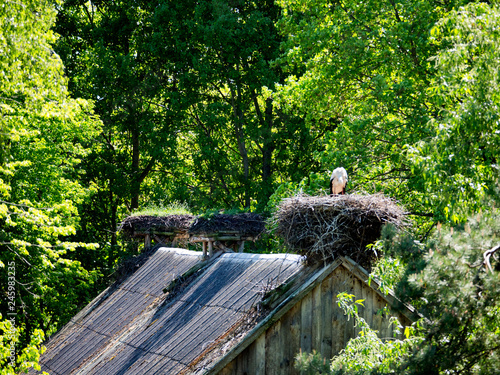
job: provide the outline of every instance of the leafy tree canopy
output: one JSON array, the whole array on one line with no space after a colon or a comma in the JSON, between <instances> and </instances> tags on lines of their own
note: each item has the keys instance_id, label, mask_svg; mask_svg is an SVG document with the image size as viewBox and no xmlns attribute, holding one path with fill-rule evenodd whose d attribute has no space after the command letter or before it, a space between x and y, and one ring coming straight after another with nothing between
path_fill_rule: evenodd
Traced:
<instances>
[{"instance_id":1,"label":"leafy tree canopy","mask_svg":"<svg viewBox=\"0 0 500 375\"><path fill-rule=\"evenodd\" d=\"M298 188L314 193L327 190L328 170L344 165L350 174L349 191L383 192L401 201L418 220L416 228L423 233L438 222L459 222L469 211L484 209L498 186L500 13L497 5L463 0L340 1L312 0L247 1L243 0L162 1L138 0L61 1L5 0L0 6L0 269L3 277L12 261L16 268L16 306L20 345L28 345L35 327L52 332L105 284L124 251L116 230L120 219L142 206L175 201L188 202L195 213L212 207L270 209L285 195ZM420 333L424 340L415 359L429 362L444 355L450 359L438 370L495 368L482 350L491 350L491 329L482 336L477 324L497 324L497 317L475 290L493 284L483 270L457 267L460 281L447 274L454 269L443 257L426 258L412 239L410 249L418 254L418 260L393 257L402 264L412 264L414 279L405 278L407 289L429 302L420 305L431 323ZM441 305L452 303L452 295L440 294L418 280L444 279L462 293L457 298L477 314L455 309L458 330L446 337ZM464 259L448 249L445 256L474 265L480 254L463 251ZM452 355L461 348L480 355L468 361ZM391 261L379 267L392 273L386 284L399 280L403 271L390 272ZM463 334L462 347L437 344ZM1 300L1 311L5 318L8 304ZM8 284L1 285L0 293L8 295ZM497 294L492 286L488 302ZM367 327L366 335L376 339Z\"/></svg>"},{"instance_id":2,"label":"leafy tree canopy","mask_svg":"<svg viewBox=\"0 0 500 375\"><path fill-rule=\"evenodd\" d=\"M422 318L404 331L405 339L380 338L357 313L357 305L362 305L362 300L352 304L353 296L338 295L339 302L347 315L352 316L360 328L360 334L349 342L345 349L329 362L316 353L304 353L297 357L297 367L308 374L460 374L492 374L500 372L500 345L498 338L500 331L500 263L498 238L500 231L499 213L497 209L473 217L464 225L457 227L443 227L424 244L410 235L402 233L397 234L388 227L384 232L384 237L378 244L388 257L382 259L372 276L387 288L393 285L398 298L416 307ZM488 257L488 267L484 257ZM391 319L397 325L397 320Z\"/></svg>"},{"instance_id":3,"label":"leafy tree canopy","mask_svg":"<svg viewBox=\"0 0 500 375\"><path fill-rule=\"evenodd\" d=\"M2 314L15 313L15 326L18 331L20 343L16 348L21 353L35 327L50 332L57 328L59 321L66 321L85 298L95 277L84 269L71 255L77 248L93 249L94 245L71 241L78 227L77 205L85 199L89 191L77 182L85 172L79 168L82 158L86 156L92 139L99 132L100 122L92 114L92 105L87 101L69 98L62 63L50 45L57 39L51 30L56 14L52 1L4 1L0 6L0 100L3 161L0 165L0 272L4 281L9 274L15 278L15 291L8 290L8 282L2 282L0 295L13 297L8 299L2 298L0 304Z\"/></svg>"},{"instance_id":4,"label":"leafy tree canopy","mask_svg":"<svg viewBox=\"0 0 500 375\"><path fill-rule=\"evenodd\" d=\"M419 240L407 234L395 236L387 229L384 241L378 243L385 255L375 270L384 287L395 286L399 298L414 305L422 315L414 334L402 342L376 344L378 337L367 328L328 364L315 353L299 356L298 367L312 373L384 373L427 374L498 373L500 369L500 347L498 343L500 320L498 216L498 146L500 135L498 107L500 10L497 5L475 2L462 6L458 2L445 9L439 3L423 2L349 4L284 2L287 12L283 25L296 31L291 40L297 43L287 56L293 67L307 66L305 74L292 79L283 89L284 99L300 110L300 102L294 96L303 93L307 101L314 92L311 88L325 89L318 98L318 107L311 116L319 116L333 108L343 121L329 139L330 151L318 156L325 164L366 160L374 165L358 163L352 173L359 187L369 190L381 189L402 200L410 209L432 213L434 221L446 220L465 223L457 227L437 226L438 232L428 240ZM347 62L344 75L339 74L340 62L330 72L330 64L315 64L329 59L333 60L351 45L361 47L354 56L342 55ZM381 41L397 46L389 60L379 60ZM408 17L412 10L420 12L421 31ZM310 57L299 61L295 51L306 47L305 54L312 50ZM331 14L336 9L346 14L341 25ZM322 28L328 29L325 35L334 34L335 38L320 38ZM326 95L332 95L336 106L328 106ZM308 16L315 23L307 34L302 33L310 24ZM339 95L351 88L355 90L342 99ZM404 128L404 138L391 138ZM311 179L308 188L314 188L317 179ZM370 16L355 12L362 7ZM475 211L480 213L465 220L468 214ZM347 32L352 25L357 25L357 31ZM405 173L394 174L402 165ZM425 69L410 69L418 66L418 60ZM372 41L370 35L380 35ZM352 96L358 103L349 102Z\"/></svg>"},{"instance_id":5,"label":"leafy tree canopy","mask_svg":"<svg viewBox=\"0 0 500 375\"><path fill-rule=\"evenodd\" d=\"M427 92L431 101L440 111L430 119L428 126L430 130L428 137L406 147L415 174L422 176L419 189L427 193L429 204L435 207L435 211L456 221L470 210L476 211L481 208L482 203L481 199L485 193L491 193L498 184L499 171L498 160L500 145L500 96L499 92L500 76L500 8L496 5L490 6L484 3L476 3L454 10L436 24L431 30L431 42L441 48L429 61L434 64L437 71Z\"/></svg>"},{"instance_id":6,"label":"leafy tree canopy","mask_svg":"<svg viewBox=\"0 0 500 375\"><path fill-rule=\"evenodd\" d=\"M326 150L315 157L327 170L342 164L351 174L350 190L383 191L402 201L411 212L441 220L457 221L465 217L468 209L478 209L487 186L494 184L498 176L496 154L499 138L498 107L498 9L481 3L458 9L462 2L406 1L339 1L292 1L282 0L283 18L280 22L282 32L289 36L282 61L292 74L282 89L282 99L289 111L302 113L312 120L336 118L340 126L325 136ZM320 183L326 187L327 173Z\"/></svg>"}]
</instances>

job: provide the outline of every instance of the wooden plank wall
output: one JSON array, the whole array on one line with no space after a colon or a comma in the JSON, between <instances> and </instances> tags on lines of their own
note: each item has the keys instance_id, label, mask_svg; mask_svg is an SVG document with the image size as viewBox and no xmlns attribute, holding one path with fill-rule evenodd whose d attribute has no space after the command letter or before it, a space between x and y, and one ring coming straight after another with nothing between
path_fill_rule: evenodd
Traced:
<instances>
[{"instance_id":1,"label":"wooden plank wall","mask_svg":"<svg viewBox=\"0 0 500 375\"><path fill-rule=\"evenodd\" d=\"M308 352L315 350L321 353L328 360L344 348L349 339L356 336L359 330L354 326L352 319L348 321L346 317L336 303L336 294L343 292L356 295L356 299L365 299L364 306L359 308L359 313L370 325L374 329L378 329L382 337L393 338L393 328L389 326L389 322L378 313L388 303L361 279L354 275L343 266L339 266L329 276L316 286L294 306L279 320L271 326L221 371L222 375L251 375L298 374L294 367L295 356L299 351ZM397 316L404 326L412 324L404 315Z\"/></svg>"}]
</instances>

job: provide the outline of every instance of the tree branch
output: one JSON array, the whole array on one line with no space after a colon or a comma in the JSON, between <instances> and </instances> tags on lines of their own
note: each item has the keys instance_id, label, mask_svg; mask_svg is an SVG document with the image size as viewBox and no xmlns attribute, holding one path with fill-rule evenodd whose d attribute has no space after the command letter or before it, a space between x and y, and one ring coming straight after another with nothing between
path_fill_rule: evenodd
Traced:
<instances>
[{"instance_id":1,"label":"tree branch","mask_svg":"<svg viewBox=\"0 0 500 375\"><path fill-rule=\"evenodd\" d=\"M490 258L494 253L500 249L500 245L498 245L483 253L484 263L486 269L493 273L493 270L490 263Z\"/></svg>"}]
</instances>

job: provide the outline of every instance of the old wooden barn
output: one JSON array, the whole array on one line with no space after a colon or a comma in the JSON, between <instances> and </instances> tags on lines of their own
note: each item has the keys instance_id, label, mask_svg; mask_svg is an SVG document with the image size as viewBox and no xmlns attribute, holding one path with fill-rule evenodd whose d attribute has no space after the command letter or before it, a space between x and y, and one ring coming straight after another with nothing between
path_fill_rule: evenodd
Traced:
<instances>
[{"instance_id":1,"label":"old wooden barn","mask_svg":"<svg viewBox=\"0 0 500 375\"><path fill-rule=\"evenodd\" d=\"M124 278L107 289L76 316L46 344L47 350L41 359L42 370L54 375L87 374L295 374L294 357L300 351L318 351L328 358L339 352L356 333L352 320L348 321L336 304L336 295L341 292L348 292L365 301L359 313L385 337L392 337L392 327L377 313L387 305L397 309L396 315L403 325L409 325L415 315L412 308L401 304L391 295L385 296L377 288L376 283L367 284L368 273L348 257L338 257L328 264L321 262L307 266L300 255L274 254L216 253L206 261L199 252L156 246Z\"/></svg>"}]
</instances>

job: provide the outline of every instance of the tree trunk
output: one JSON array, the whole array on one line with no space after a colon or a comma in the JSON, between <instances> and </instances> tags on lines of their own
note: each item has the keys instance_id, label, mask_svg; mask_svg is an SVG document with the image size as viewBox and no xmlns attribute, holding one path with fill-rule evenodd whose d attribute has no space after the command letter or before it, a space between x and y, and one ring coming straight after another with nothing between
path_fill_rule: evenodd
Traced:
<instances>
[{"instance_id":1,"label":"tree trunk","mask_svg":"<svg viewBox=\"0 0 500 375\"><path fill-rule=\"evenodd\" d=\"M252 92L254 106L260 125L260 135L262 143L262 147L258 146L262 154L262 167L261 171L262 183L260 191L259 204L265 206L269 198L273 191L272 180L272 155L275 149L275 145L272 132L273 124L273 101L271 97L266 99L264 117L262 114L255 91Z\"/></svg>"},{"instance_id":2,"label":"tree trunk","mask_svg":"<svg viewBox=\"0 0 500 375\"><path fill-rule=\"evenodd\" d=\"M111 253L108 257L108 268L109 270L113 269L114 263L116 256L115 252L119 251L118 250L117 231L118 224L117 220L118 198L115 203L113 191L112 193L111 189L109 193L110 217L110 226L111 242L110 240L111 247L110 249Z\"/></svg>"},{"instance_id":3,"label":"tree trunk","mask_svg":"<svg viewBox=\"0 0 500 375\"><path fill-rule=\"evenodd\" d=\"M266 200L266 204L272 192L272 155L275 149L274 141L272 136L273 116L273 103L272 98L266 99L265 118L262 134L263 138L262 157L262 190L264 199Z\"/></svg>"},{"instance_id":4,"label":"tree trunk","mask_svg":"<svg viewBox=\"0 0 500 375\"><path fill-rule=\"evenodd\" d=\"M116 247L118 245L117 238L117 229L118 225L117 220L117 211L118 205L113 199L113 194L111 191L110 195L111 215L111 239L110 243L112 248Z\"/></svg>"},{"instance_id":5,"label":"tree trunk","mask_svg":"<svg viewBox=\"0 0 500 375\"><path fill-rule=\"evenodd\" d=\"M249 174L249 161L248 154L246 148L244 132L243 127L243 112L241 108L241 89L239 84L237 82L236 87L236 94L233 89L235 88L231 87L231 91L233 112L235 124L235 130L239 152L242 159L243 166L244 182L244 204L246 208L250 207Z\"/></svg>"},{"instance_id":6,"label":"tree trunk","mask_svg":"<svg viewBox=\"0 0 500 375\"><path fill-rule=\"evenodd\" d=\"M132 137L132 154L131 177L131 202L130 206L131 210L137 209L139 206L140 184L139 179L140 148L140 144L139 133L138 129L132 125L131 129Z\"/></svg>"}]
</instances>

